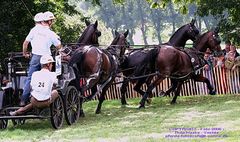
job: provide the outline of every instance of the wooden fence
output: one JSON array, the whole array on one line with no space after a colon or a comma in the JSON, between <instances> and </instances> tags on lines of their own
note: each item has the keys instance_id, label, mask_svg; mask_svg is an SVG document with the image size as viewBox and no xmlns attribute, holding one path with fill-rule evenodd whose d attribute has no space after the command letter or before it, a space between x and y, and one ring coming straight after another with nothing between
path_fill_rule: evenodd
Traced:
<instances>
[{"instance_id":1,"label":"wooden fence","mask_svg":"<svg viewBox=\"0 0 240 142\"><path fill-rule=\"evenodd\" d=\"M240 75L239 77L240 67L235 70L228 70L224 68L219 67L215 67L208 71L202 70L204 76L208 78L215 89L216 90L216 94L239 94L240 92ZM180 94L180 96L184 96L203 95L208 95L208 90L205 83L196 82L190 79L183 84ZM121 91L120 93L121 84L114 84L108 89L106 97L107 100L116 99L120 99L121 97ZM154 97L158 97L160 92L162 91L166 91L171 85L170 79L167 78L154 89L153 92ZM133 98L140 97L140 95L133 90L134 85L130 83L129 84L127 88L126 98ZM115 82L118 82L122 80L122 78L116 78ZM146 85L145 85L141 88L146 91ZM94 98L97 99L97 97Z\"/></svg>"}]
</instances>

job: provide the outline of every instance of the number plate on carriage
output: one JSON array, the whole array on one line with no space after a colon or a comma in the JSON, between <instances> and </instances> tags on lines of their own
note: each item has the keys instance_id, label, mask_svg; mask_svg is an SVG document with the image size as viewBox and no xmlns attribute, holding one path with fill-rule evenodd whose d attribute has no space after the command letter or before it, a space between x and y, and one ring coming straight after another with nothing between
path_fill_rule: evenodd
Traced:
<instances>
[{"instance_id":1,"label":"number plate on carriage","mask_svg":"<svg viewBox=\"0 0 240 142\"><path fill-rule=\"evenodd\" d=\"M61 55L57 55L59 56L55 56L55 63L56 67L55 65L56 69L55 71L57 75L57 76L62 74L62 71L61 66L62 68L61 61Z\"/></svg>"}]
</instances>

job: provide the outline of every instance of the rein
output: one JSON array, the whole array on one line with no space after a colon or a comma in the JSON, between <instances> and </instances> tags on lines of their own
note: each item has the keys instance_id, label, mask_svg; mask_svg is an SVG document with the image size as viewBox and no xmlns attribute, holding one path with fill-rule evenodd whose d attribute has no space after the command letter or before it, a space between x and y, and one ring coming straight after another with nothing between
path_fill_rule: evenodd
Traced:
<instances>
[{"instance_id":1,"label":"rein","mask_svg":"<svg viewBox=\"0 0 240 142\"><path fill-rule=\"evenodd\" d=\"M143 78L149 77L157 75L165 75L163 74L158 73L160 72L156 72L154 73L153 73L145 75L134 77L126 77L122 75L116 76L118 77L122 77L126 79L128 80L126 81L133 80L137 80ZM205 67L204 66L200 68L195 71L192 71L187 74L183 76L178 77L172 76L165 76L166 78L177 79L184 79L188 77L191 73L200 71L201 70ZM118 84L126 82L123 80L123 81L115 82L112 84ZM131 68L126 69L129 70L133 68Z\"/></svg>"}]
</instances>

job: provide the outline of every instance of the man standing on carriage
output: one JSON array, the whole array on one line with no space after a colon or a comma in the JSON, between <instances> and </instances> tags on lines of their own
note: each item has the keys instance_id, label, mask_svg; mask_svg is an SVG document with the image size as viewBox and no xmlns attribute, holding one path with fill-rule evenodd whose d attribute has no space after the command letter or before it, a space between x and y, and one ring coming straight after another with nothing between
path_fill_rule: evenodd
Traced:
<instances>
[{"instance_id":1,"label":"man standing on carriage","mask_svg":"<svg viewBox=\"0 0 240 142\"><path fill-rule=\"evenodd\" d=\"M12 116L24 114L26 112L30 110L34 107L35 108L40 108L49 107L50 105L59 95L56 89L53 89L54 84L58 83L57 82L56 74L55 72L51 72L53 65L54 60L53 60L52 56L48 55L43 55L40 60L40 65L41 63L42 69L39 71L35 71L32 75L32 79L30 83L31 89L31 98L30 103L23 107L21 107L17 110L15 111L11 111L10 114Z\"/></svg>"},{"instance_id":2,"label":"man standing on carriage","mask_svg":"<svg viewBox=\"0 0 240 142\"><path fill-rule=\"evenodd\" d=\"M29 101L30 91L30 84L32 73L41 69L40 58L44 55L51 55L51 51L50 48L53 44L57 49L61 49L61 42L59 36L54 32L50 29L52 25L55 18L54 14L48 11L44 13L39 13L35 15L34 20L36 23L35 27L31 29L24 42L23 43L23 56L29 59L30 55L27 51L28 45L30 43L31 43L32 49L31 55L31 59L29 64L28 77L24 87L20 105L23 106Z\"/></svg>"}]
</instances>

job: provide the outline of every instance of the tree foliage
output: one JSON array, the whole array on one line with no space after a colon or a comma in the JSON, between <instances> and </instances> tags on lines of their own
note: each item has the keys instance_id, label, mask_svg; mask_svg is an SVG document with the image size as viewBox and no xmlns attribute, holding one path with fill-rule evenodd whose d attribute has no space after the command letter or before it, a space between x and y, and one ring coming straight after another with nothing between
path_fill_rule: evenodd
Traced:
<instances>
[{"instance_id":1,"label":"tree foliage","mask_svg":"<svg viewBox=\"0 0 240 142\"><path fill-rule=\"evenodd\" d=\"M202 0L197 3L198 5L198 14L201 16L209 15L209 14L218 16L221 20L219 21L218 25L220 28L220 32L222 33L222 37L226 40L228 39L239 45L240 41L239 39L240 33L240 9L239 10L240 5L240 1L238 0L230 0L232 1L226 0Z\"/></svg>"},{"instance_id":2,"label":"tree foliage","mask_svg":"<svg viewBox=\"0 0 240 142\"><path fill-rule=\"evenodd\" d=\"M22 43L32 27L34 27L33 17L36 13L41 12L50 11L54 13L57 18L55 23L53 29L61 38L63 42L75 42L77 39L82 29L83 25L79 22L77 24L66 21L66 16L74 17L76 14L81 16L76 20L80 21L82 17L73 7L68 4L66 0L57 0L59 1L51 0L35 0L31 1L23 0L0 0L0 37L1 35L0 42L0 58L2 59L6 56L8 52L17 51L22 51ZM67 18L70 19L72 18Z\"/></svg>"},{"instance_id":3,"label":"tree foliage","mask_svg":"<svg viewBox=\"0 0 240 142\"><path fill-rule=\"evenodd\" d=\"M189 5L194 3L197 7L197 11L195 15L195 16L199 16L202 17L208 29L209 28L213 26L215 26L213 24L220 27L220 31L224 40L229 39L236 43L236 44L240 44L239 36L240 34L240 7L240 1L238 0L196 0L198 1L192 0L144 0L149 3L149 7L156 9L159 9L166 8L169 3L174 3L175 6L177 6L179 11L183 14L187 14L189 9L188 8ZM111 1L123 4L127 1L121 0L113 0ZM208 16L214 16L215 19L221 19L216 21L218 22L210 20ZM95 3L101 5L101 0L87 0L90 1L95 1Z\"/></svg>"}]
</instances>

